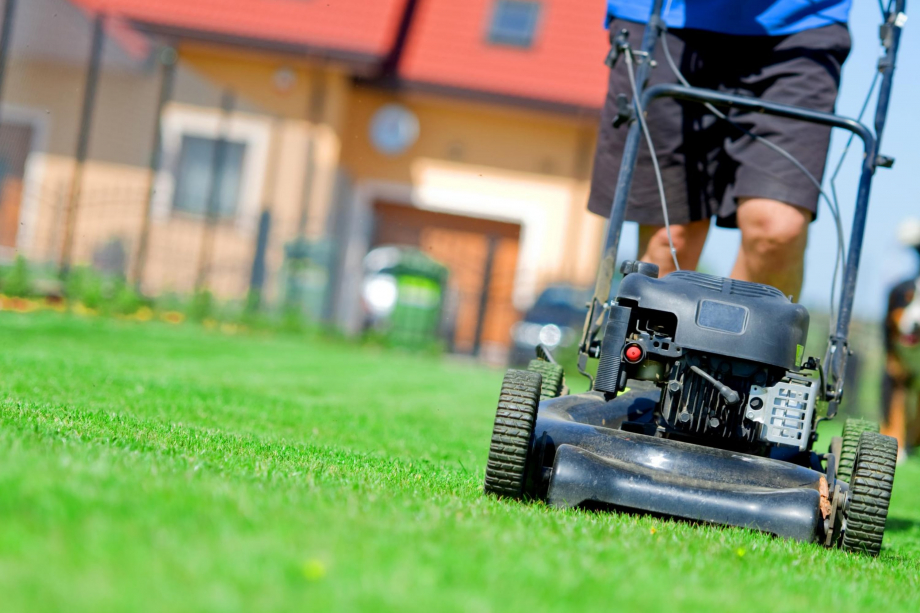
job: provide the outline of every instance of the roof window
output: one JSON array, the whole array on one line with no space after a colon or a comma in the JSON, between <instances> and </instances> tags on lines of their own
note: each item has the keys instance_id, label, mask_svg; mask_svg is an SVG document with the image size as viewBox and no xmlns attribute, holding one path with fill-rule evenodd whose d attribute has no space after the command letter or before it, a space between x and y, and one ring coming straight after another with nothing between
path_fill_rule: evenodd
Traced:
<instances>
[{"instance_id":1,"label":"roof window","mask_svg":"<svg viewBox=\"0 0 920 613\"><path fill-rule=\"evenodd\" d=\"M496 0L489 28L488 37L489 42L493 44L508 45L527 48L532 46L540 11L540 3L532 0Z\"/></svg>"}]
</instances>

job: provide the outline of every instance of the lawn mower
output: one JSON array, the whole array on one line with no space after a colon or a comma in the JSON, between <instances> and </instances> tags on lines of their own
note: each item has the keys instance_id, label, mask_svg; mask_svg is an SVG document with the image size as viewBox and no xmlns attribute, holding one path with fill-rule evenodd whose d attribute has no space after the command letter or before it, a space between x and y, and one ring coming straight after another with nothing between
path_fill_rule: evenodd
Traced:
<instances>
[{"instance_id":1,"label":"lawn mower","mask_svg":"<svg viewBox=\"0 0 920 613\"><path fill-rule=\"evenodd\" d=\"M618 37L616 53L630 53L637 67L629 128L595 287L579 347L578 371L592 379L591 391L568 395L562 368L544 346L526 370L508 370L502 384L485 477L485 492L503 497L544 500L552 506L618 510L757 530L783 537L877 555L881 548L898 452L896 440L879 434L877 423L847 419L841 437L834 437L825 452L816 451L818 420L834 418L843 397L850 323L872 179L877 166L890 167L893 161L877 152L886 119L906 0L890 2L881 31L883 49L874 132L857 119L674 83L646 87L656 46L663 33L662 0L656 0L639 50L632 50L626 37ZM837 315L823 359L803 356L809 324L808 311L771 286L682 270L659 278L657 265L627 260L618 268L623 277L613 292L618 246L642 132L643 110L663 96L707 106L711 109L753 111L846 129L862 141L864 153L849 247L844 263ZM587 373L590 360L597 360L596 377Z\"/></svg>"}]
</instances>

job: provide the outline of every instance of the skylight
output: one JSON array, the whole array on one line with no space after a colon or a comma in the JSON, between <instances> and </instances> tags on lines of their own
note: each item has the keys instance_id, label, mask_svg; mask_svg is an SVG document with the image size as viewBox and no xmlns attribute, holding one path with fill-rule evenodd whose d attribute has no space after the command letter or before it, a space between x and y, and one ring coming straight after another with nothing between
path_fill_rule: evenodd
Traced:
<instances>
[{"instance_id":1,"label":"skylight","mask_svg":"<svg viewBox=\"0 0 920 613\"><path fill-rule=\"evenodd\" d=\"M540 3L532 0L496 0L488 34L488 39L490 43L523 47L532 47L540 11Z\"/></svg>"}]
</instances>

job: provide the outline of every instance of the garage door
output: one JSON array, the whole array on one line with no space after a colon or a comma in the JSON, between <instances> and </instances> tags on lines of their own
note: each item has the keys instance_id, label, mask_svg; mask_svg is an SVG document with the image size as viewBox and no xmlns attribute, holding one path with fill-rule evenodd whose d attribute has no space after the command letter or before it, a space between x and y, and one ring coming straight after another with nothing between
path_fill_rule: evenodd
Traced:
<instances>
[{"instance_id":1,"label":"garage door","mask_svg":"<svg viewBox=\"0 0 920 613\"><path fill-rule=\"evenodd\" d=\"M510 345L510 327L520 316L511 302L517 266L520 228L517 224L423 210L400 204L377 202L375 206L375 221L373 247L389 244L415 246L449 268L448 340L455 352L485 354L500 361Z\"/></svg>"}]
</instances>

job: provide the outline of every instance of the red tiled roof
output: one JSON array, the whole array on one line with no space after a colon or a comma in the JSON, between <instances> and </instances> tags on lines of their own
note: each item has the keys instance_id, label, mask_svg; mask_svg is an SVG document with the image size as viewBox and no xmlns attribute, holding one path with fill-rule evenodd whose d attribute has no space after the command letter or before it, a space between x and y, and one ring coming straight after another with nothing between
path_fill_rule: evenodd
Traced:
<instances>
[{"instance_id":1,"label":"red tiled roof","mask_svg":"<svg viewBox=\"0 0 920 613\"><path fill-rule=\"evenodd\" d=\"M604 0L541 0L540 18L531 48L496 45L488 42L489 24L496 0L418 0L398 67L399 80L426 87L474 92L570 107L600 109L606 90L606 67L602 64L609 45L602 25ZM371 62L381 62L396 46L400 25L410 0L70 0L90 11L102 10L153 30L239 44L261 44L304 53L317 52L335 54Z\"/></svg>"},{"instance_id":2,"label":"red tiled roof","mask_svg":"<svg viewBox=\"0 0 920 613\"><path fill-rule=\"evenodd\" d=\"M407 0L70 0L91 11L101 10L124 17L132 21L178 31L215 34L244 40L261 41L314 48L345 51L350 53L385 57L393 47Z\"/></svg>"},{"instance_id":3,"label":"red tiled roof","mask_svg":"<svg viewBox=\"0 0 920 613\"><path fill-rule=\"evenodd\" d=\"M603 24L604 0L542 0L536 34L529 49L488 43L488 31L495 0L420 0L399 66L399 77L409 81L545 101L594 109L600 108L606 92L607 70L603 62L609 47Z\"/></svg>"}]
</instances>

